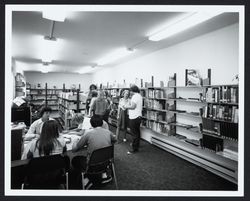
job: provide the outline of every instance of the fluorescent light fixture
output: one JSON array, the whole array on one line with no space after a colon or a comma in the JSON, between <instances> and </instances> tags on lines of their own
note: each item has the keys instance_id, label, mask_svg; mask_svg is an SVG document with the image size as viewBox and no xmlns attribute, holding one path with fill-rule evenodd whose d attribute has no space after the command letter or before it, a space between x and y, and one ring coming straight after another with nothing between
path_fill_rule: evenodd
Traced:
<instances>
[{"instance_id":1,"label":"fluorescent light fixture","mask_svg":"<svg viewBox=\"0 0 250 201\"><path fill-rule=\"evenodd\" d=\"M54 58L57 51L57 40L55 39L51 40L53 39L47 39L45 36L43 39L42 37L40 48L41 46L41 54L42 54L41 56L42 62L46 62L47 63L51 62Z\"/></svg>"},{"instance_id":2,"label":"fluorescent light fixture","mask_svg":"<svg viewBox=\"0 0 250 201\"><path fill-rule=\"evenodd\" d=\"M164 28L163 30L156 33L150 36L149 37L148 39L152 41L159 41L163 39L167 38L182 31L186 30L201 23L206 21L216 16L221 14L223 12L197 12L190 15Z\"/></svg>"},{"instance_id":3,"label":"fluorescent light fixture","mask_svg":"<svg viewBox=\"0 0 250 201\"><path fill-rule=\"evenodd\" d=\"M49 9L44 11L43 10L42 17L53 21L65 22L64 21L66 17L66 13L67 12L63 11L56 9L57 10L53 9Z\"/></svg>"},{"instance_id":4,"label":"fluorescent light fixture","mask_svg":"<svg viewBox=\"0 0 250 201\"><path fill-rule=\"evenodd\" d=\"M132 49L125 48L121 48L119 49L118 49L105 56L99 60L97 62L98 65L104 65L108 63L110 63L121 58L126 56L134 52L134 50Z\"/></svg>"},{"instance_id":5,"label":"fluorescent light fixture","mask_svg":"<svg viewBox=\"0 0 250 201\"><path fill-rule=\"evenodd\" d=\"M96 70L94 69L96 68L89 66L84 66L86 67L82 67L79 71L76 71L81 74L90 73Z\"/></svg>"}]
</instances>

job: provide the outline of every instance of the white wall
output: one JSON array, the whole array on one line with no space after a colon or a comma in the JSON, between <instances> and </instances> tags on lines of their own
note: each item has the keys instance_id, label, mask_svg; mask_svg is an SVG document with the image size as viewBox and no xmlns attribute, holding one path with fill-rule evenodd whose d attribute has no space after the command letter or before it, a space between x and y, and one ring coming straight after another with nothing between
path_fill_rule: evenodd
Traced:
<instances>
[{"instance_id":1,"label":"white wall","mask_svg":"<svg viewBox=\"0 0 250 201\"><path fill-rule=\"evenodd\" d=\"M122 83L124 78L127 83L134 83L136 78L142 79L150 83L152 74L155 80L155 86L158 86L160 80L167 82L169 76L173 76L173 73L177 73L177 85L185 85L185 68L199 69L201 74L204 78L207 77L207 69L212 68L212 84L230 84L233 78L238 72L238 52L239 54L238 45L239 41L238 37L239 35L238 24L234 24L229 26L189 40L170 47L166 48L136 59L127 62L112 68L108 68L95 73L92 80L96 83L103 83L105 86L107 82L112 83L116 80L116 82Z\"/></svg>"},{"instance_id":2,"label":"white wall","mask_svg":"<svg viewBox=\"0 0 250 201\"><path fill-rule=\"evenodd\" d=\"M233 78L239 71L238 59L239 59L239 24L234 24L229 26L189 40L155 52L112 68L108 68L104 70L97 72L93 75L93 81L96 83L103 83L105 86L107 82L112 83L115 81L122 84L125 78L127 84L130 83L135 83L136 78L141 79L145 82L150 82L152 74L154 76L155 86L160 86L160 81L164 81L165 87L169 77L176 73L177 75L177 86L185 86L185 69L198 69L203 78L207 78L207 69L211 67L211 84L231 84ZM181 116L177 115L177 122L191 124L197 126L201 123L201 119L195 119L185 116ZM201 136L200 134L196 134L180 128L177 128L177 133L184 135L189 138L198 140ZM185 103L177 103L177 109L182 109L182 105L187 110L198 112L201 106L196 104L187 106ZM142 138L149 141L151 136L153 133L144 129L142 133ZM184 90L181 95L178 91L177 96L187 97L194 97L193 92ZM184 94L188 92L188 95Z\"/></svg>"},{"instance_id":3,"label":"white wall","mask_svg":"<svg viewBox=\"0 0 250 201\"><path fill-rule=\"evenodd\" d=\"M90 85L91 83L92 85L92 75L88 74L84 74L66 73L51 73L29 72L25 72L26 81L33 85L39 83L41 83L42 87L44 87L47 81L48 87L52 87L55 86L58 88L62 88L64 82L66 88L71 88L72 84L75 84L77 87L77 89L80 83L81 85L81 90L86 91L87 91Z\"/></svg>"}]
</instances>

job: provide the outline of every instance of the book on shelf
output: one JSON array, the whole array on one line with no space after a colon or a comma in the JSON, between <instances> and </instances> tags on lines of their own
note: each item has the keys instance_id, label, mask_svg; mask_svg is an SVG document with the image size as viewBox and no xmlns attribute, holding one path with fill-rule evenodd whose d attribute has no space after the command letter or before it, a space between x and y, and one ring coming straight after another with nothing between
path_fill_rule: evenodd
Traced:
<instances>
[{"instance_id":1,"label":"book on shelf","mask_svg":"<svg viewBox=\"0 0 250 201\"><path fill-rule=\"evenodd\" d=\"M228 86L220 86L216 87L210 87L206 89L204 97L205 97L205 101L210 102L215 102L220 103L218 102L227 103L238 103L238 87Z\"/></svg>"}]
</instances>

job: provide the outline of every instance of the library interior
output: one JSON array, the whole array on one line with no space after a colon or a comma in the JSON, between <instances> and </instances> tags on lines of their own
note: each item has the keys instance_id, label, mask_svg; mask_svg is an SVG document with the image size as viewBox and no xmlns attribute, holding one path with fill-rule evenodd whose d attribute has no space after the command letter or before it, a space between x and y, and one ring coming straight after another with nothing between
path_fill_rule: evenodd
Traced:
<instances>
[{"instance_id":1,"label":"library interior","mask_svg":"<svg viewBox=\"0 0 250 201\"><path fill-rule=\"evenodd\" d=\"M9 130L5 141L9 175L9 190L58 190L77 190L82 193L94 190L104 190L117 192L121 190L208 191L218 191L237 192L242 184L239 178L242 172L240 158L242 138L239 125L241 96L239 91L240 63L240 12L212 8L187 10L183 9L142 10L138 11L130 10L73 9L69 10L47 6L45 10L29 8L25 10L16 8L11 12L10 39L10 70L6 71L8 88L11 92L7 110L11 111L8 123Z\"/></svg>"}]
</instances>

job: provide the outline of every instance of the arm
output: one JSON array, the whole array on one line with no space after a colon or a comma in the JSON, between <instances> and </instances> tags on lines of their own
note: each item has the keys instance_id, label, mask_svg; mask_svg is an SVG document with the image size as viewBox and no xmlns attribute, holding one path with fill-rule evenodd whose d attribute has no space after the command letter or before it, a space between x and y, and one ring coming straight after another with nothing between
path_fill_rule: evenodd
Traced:
<instances>
[{"instance_id":1,"label":"arm","mask_svg":"<svg viewBox=\"0 0 250 201\"><path fill-rule=\"evenodd\" d=\"M114 134L110 132L111 138L111 143L114 144L117 140L117 139L116 135L112 135Z\"/></svg>"},{"instance_id":2,"label":"arm","mask_svg":"<svg viewBox=\"0 0 250 201\"><path fill-rule=\"evenodd\" d=\"M89 112L89 116L91 116L92 111L94 110L96 106L94 105L96 105L96 101L94 100L97 100L92 98L91 100Z\"/></svg>"},{"instance_id":3,"label":"arm","mask_svg":"<svg viewBox=\"0 0 250 201\"><path fill-rule=\"evenodd\" d=\"M129 109L134 110L136 107L136 103L132 101L131 102L129 105L124 105L123 108L125 109Z\"/></svg>"},{"instance_id":4,"label":"arm","mask_svg":"<svg viewBox=\"0 0 250 201\"><path fill-rule=\"evenodd\" d=\"M75 141L72 147L72 152L76 152L83 148L84 148L85 145L87 145L88 139L88 134L87 134L83 135L83 136L79 141Z\"/></svg>"},{"instance_id":5,"label":"arm","mask_svg":"<svg viewBox=\"0 0 250 201\"><path fill-rule=\"evenodd\" d=\"M25 134L24 139L25 140L30 140L36 137L38 137L40 136L36 134L36 130L37 122L33 122L30 127L27 133Z\"/></svg>"}]
</instances>

